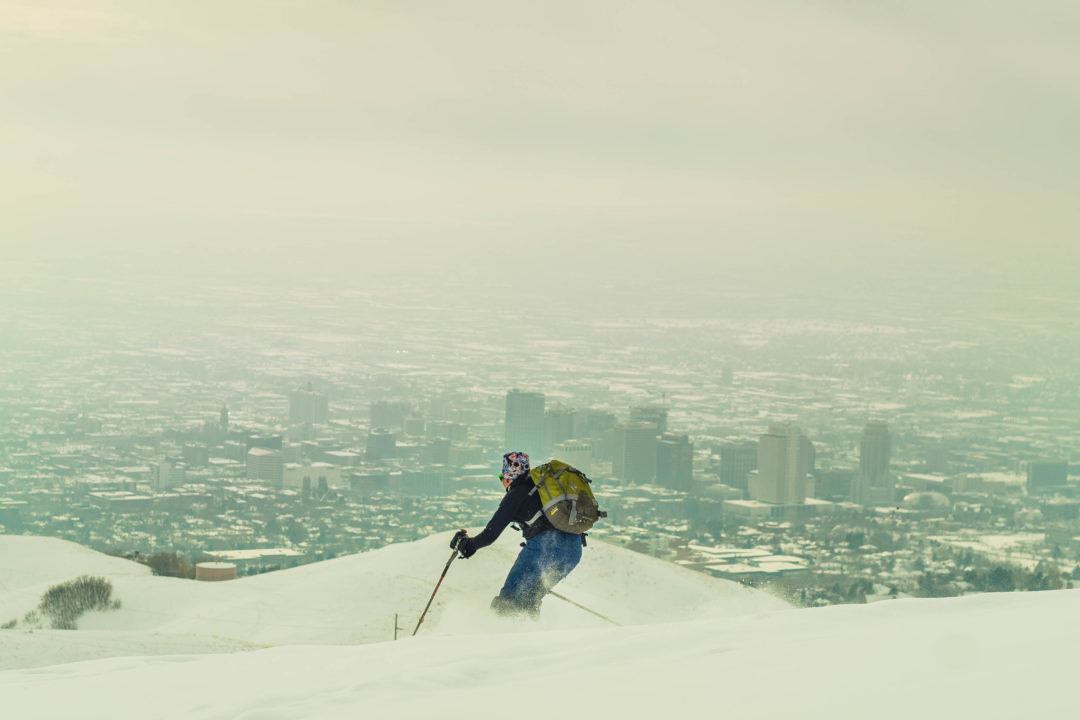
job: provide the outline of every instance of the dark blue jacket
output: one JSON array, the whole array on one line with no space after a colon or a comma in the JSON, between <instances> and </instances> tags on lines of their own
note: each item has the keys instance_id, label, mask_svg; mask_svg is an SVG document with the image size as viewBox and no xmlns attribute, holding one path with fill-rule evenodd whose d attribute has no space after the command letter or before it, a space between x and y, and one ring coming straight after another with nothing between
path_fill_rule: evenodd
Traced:
<instances>
[{"instance_id":1,"label":"dark blue jacket","mask_svg":"<svg viewBox=\"0 0 1080 720\"><path fill-rule=\"evenodd\" d=\"M527 472L512 482L508 488L497 509L483 531L476 536L467 538L459 548L463 557L469 557L479 549L491 545L511 522L519 523L526 541L553 527L541 512L541 502L538 493L531 492L535 486ZM540 512L539 518L530 526L526 524Z\"/></svg>"}]
</instances>

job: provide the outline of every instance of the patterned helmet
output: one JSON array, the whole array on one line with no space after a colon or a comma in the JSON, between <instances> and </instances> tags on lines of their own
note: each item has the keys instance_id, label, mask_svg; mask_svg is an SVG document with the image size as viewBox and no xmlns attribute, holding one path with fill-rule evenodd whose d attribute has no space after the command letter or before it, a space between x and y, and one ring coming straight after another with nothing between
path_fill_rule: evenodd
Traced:
<instances>
[{"instance_id":1,"label":"patterned helmet","mask_svg":"<svg viewBox=\"0 0 1080 720\"><path fill-rule=\"evenodd\" d=\"M529 472L530 468L530 463L529 456L522 452L510 452L503 455L503 468L501 477L509 480L513 480Z\"/></svg>"}]
</instances>

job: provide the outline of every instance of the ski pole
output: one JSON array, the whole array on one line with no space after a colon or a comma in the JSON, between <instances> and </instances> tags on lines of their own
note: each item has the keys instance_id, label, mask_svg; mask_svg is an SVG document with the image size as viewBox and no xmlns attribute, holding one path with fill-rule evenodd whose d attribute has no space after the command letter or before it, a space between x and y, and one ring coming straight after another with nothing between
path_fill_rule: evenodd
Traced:
<instances>
[{"instance_id":1,"label":"ski pole","mask_svg":"<svg viewBox=\"0 0 1080 720\"><path fill-rule=\"evenodd\" d=\"M420 617L412 635L415 636L421 625L445 576L450 566L459 553L456 547L452 553L442 572L433 592L425 608Z\"/></svg>"},{"instance_id":2,"label":"ski pole","mask_svg":"<svg viewBox=\"0 0 1080 720\"><path fill-rule=\"evenodd\" d=\"M621 626L621 624L613 620L570 599L558 593L549 590L549 594L596 616L616 626Z\"/></svg>"}]
</instances>

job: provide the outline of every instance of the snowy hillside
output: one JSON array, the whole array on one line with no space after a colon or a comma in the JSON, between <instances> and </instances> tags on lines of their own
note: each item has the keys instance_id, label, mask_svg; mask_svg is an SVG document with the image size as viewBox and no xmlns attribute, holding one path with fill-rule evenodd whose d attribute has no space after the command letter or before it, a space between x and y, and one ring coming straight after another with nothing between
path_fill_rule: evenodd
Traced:
<instances>
[{"instance_id":1,"label":"snowy hillside","mask_svg":"<svg viewBox=\"0 0 1080 720\"><path fill-rule=\"evenodd\" d=\"M779 611L690 622L516 633L482 631L469 637L428 634L398 641L355 646L288 646L234 654L120 658L0 673L0 694L5 712L23 719L73 717L115 720L161 718L216 720L310 718L470 718L518 713L539 690L539 678L582 669L589 680L558 685L557 708L578 717L658 718L676 716L750 718L1001 718L1069 716L1075 711L1071 689L1080 634L1075 618L1080 610L1080 590L1036 593L984 595L942 600L900 600L866 605Z\"/></svg>"},{"instance_id":2,"label":"snowy hillside","mask_svg":"<svg viewBox=\"0 0 1080 720\"><path fill-rule=\"evenodd\" d=\"M290 644L365 644L393 639L395 613L408 636L450 554L447 545L451 532L420 541L224 583L208 583L152 576L143 565L95 553L74 544L47 538L0 536L0 574L5 578L0 594L0 623L24 617L50 585L84 574L107 576L122 604L121 610L89 613L78 620L79 631L0 630L0 669L37 667L93 658L185 652L221 652ZM787 607L774 597L595 541L586 550L581 565L556 591L624 625L661 623L695 618L726 617ZM487 610L518 550L516 533L506 532L497 544L452 565L420 632L426 636L512 632L598 627L607 623L555 597L545 601L541 622L526 625L494 618Z\"/></svg>"}]
</instances>

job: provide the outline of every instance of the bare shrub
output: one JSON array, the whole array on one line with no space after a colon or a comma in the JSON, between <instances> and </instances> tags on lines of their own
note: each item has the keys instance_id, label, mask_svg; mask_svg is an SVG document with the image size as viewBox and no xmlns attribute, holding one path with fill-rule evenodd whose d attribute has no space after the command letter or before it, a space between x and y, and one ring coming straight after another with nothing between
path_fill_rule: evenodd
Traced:
<instances>
[{"instance_id":1,"label":"bare shrub","mask_svg":"<svg viewBox=\"0 0 1080 720\"><path fill-rule=\"evenodd\" d=\"M42 615L49 618L52 629L76 629L76 622L81 615L90 610L105 610L113 607L112 588L111 582L104 578L85 575L74 580L52 586L43 594L38 609Z\"/></svg>"}]
</instances>

